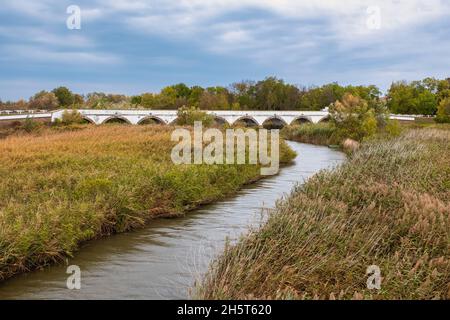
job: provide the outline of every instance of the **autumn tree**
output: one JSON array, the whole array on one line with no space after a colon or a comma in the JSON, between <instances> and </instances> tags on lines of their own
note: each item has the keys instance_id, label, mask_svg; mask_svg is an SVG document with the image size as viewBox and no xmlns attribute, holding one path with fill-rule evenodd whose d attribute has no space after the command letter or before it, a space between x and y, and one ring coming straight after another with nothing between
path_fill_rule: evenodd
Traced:
<instances>
[{"instance_id":1,"label":"autumn tree","mask_svg":"<svg viewBox=\"0 0 450 320\"><path fill-rule=\"evenodd\" d=\"M234 103L237 103L241 108L245 110L249 110L256 109L256 87L254 81L247 80L243 81L234 83L230 86L230 91L234 98Z\"/></svg>"},{"instance_id":2,"label":"autumn tree","mask_svg":"<svg viewBox=\"0 0 450 320\"><path fill-rule=\"evenodd\" d=\"M339 135L341 139L350 138L358 141L362 141L365 138L375 134L377 129L377 120L374 108L370 108L368 102L360 98L347 93L346 93L341 101L336 101L330 108L330 113L332 122L336 127Z\"/></svg>"},{"instance_id":3,"label":"autumn tree","mask_svg":"<svg viewBox=\"0 0 450 320\"><path fill-rule=\"evenodd\" d=\"M52 92L48 92L43 90L37 93L32 97L30 98L29 103L29 109L48 110L53 110L57 109L59 105L59 101L55 94Z\"/></svg>"},{"instance_id":4,"label":"autumn tree","mask_svg":"<svg viewBox=\"0 0 450 320\"><path fill-rule=\"evenodd\" d=\"M198 105L200 109L205 110L226 110L230 109L230 106L226 93L222 92L210 91L206 90L208 91L204 91L200 97L199 103Z\"/></svg>"}]
</instances>

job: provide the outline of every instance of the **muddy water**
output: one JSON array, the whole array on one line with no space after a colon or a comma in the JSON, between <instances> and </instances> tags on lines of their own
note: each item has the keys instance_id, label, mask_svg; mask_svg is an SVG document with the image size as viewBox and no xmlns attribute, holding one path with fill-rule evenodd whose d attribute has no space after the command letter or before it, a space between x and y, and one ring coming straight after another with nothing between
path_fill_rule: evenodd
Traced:
<instances>
[{"instance_id":1,"label":"muddy water","mask_svg":"<svg viewBox=\"0 0 450 320\"><path fill-rule=\"evenodd\" d=\"M81 290L68 290L66 284L68 275L66 271L67 265L52 266L44 270L18 276L0 285L0 299L172 299L189 297L189 289L207 268L212 259L220 252L226 238L235 239L252 225L260 223L263 211L274 207L276 200L287 194L296 183L301 183L310 176L322 169L331 167L344 161L345 156L340 152L324 147L289 142L290 146L299 154L294 164L283 168L279 175L258 182L242 190L228 199L198 209L181 218L152 221L150 226L140 230L87 243L80 251L76 253L76 257L67 261L68 265L78 265L81 270Z\"/></svg>"}]
</instances>

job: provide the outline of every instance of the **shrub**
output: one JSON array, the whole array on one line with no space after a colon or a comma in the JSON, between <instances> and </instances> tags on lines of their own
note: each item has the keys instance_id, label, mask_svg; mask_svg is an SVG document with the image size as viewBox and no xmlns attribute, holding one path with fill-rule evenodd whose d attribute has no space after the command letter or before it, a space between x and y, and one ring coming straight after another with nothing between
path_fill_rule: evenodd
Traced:
<instances>
[{"instance_id":1,"label":"shrub","mask_svg":"<svg viewBox=\"0 0 450 320\"><path fill-rule=\"evenodd\" d=\"M189 107L183 106L178 110L177 115L177 119L176 123L179 125L194 125L195 120L196 121L201 121L204 127L205 126L210 126L214 124L214 117L194 107Z\"/></svg>"},{"instance_id":2,"label":"shrub","mask_svg":"<svg viewBox=\"0 0 450 320\"><path fill-rule=\"evenodd\" d=\"M390 136L395 137L400 135L402 130L401 126L398 120L389 120L386 125L385 128L386 133Z\"/></svg>"},{"instance_id":3,"label":"shrub","mask_svg":"<svg viewBox=\"0 0 450 320\"><path fill-rule=\"evenodd\" d=\"M78 111L74 110L71 111L65 110L62 115L61 123L64 125L79 124L83 123L84 121L83 117L82 116Z\"/></svg>"},{"instance_id":4,"label":"shrub","mask_svg":"<svg viewBox=\"0 0 450 320\"><path fill-rule=\"evenodd\" d=\"M22 127L23 129L24 130L29 133L34 132L38 130L42 127L42 125L41 123L36 121L31 118L26 118L26 119Z\"/></svg>"}]
</instances>

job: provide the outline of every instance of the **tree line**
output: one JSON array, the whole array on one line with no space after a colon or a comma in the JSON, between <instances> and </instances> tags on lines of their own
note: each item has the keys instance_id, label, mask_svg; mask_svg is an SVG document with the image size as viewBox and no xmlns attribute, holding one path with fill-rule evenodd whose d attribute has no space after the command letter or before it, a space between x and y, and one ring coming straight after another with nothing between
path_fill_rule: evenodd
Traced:
<instances>
[{"instance_id":1,"label":"tree line","mask_svg":"<svg viewBox=\"0 0 450 320\"><path fill-rule=\"evenodd\" d=\"M438 108L441 103L442 102L450 97L450 78L444 80L440 80L432 78L427 78L420 81L414 81L409 83L405 81L395 82L391 85L387 95L387 105L391 112L401 114L411 114L434 115L438 112Z\"/></svg>"},{"instance_id":2,"label":"tree line","mask_svg":"<svg viewBox=\"0 0 450 320\"><path fill-rule=\"evenodd\" d=\"M393 113L408 114L438 115L450 107L450 78L443 80L432 78L410 82L403 81L393 82L385 97L376 85L360 86L343 86L335 82L321 86L304 87L290 84L273 76L260 81L243 81L234 83L226 87L220 86L208 87L194 86L190 87L183 83L167 86L157 93L145 93L133 96L95 92L84 95L73 93L69 88L60 87L50 91L39 91L27 101L21 100L14 102L0 102L0 109L24 110L29 109L39 109L52 110L60 108L81 108L104 109L138 108L161 109L178 109L183 106L194 107L203 110L320 110L340 100L347 94L363 99L368 102L370 107L385 106Z\"/></svg>"}]
</instances>

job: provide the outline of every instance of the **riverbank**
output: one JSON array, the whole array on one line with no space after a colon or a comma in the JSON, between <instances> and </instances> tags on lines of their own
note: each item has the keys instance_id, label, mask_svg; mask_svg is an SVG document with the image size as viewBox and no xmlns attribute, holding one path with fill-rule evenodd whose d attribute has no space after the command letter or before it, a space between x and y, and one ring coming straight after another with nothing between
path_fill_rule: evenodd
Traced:
<instances>
[{"instance_id":1,"label":"riverbank","mask_svg":"<svg viewBox=\"0 0 450 320\"><path fill-rule=\"evenodd\" d=\"M270 216L266 224L241 239L237 245L227 247L224 253L213 264L202 285L197 288L196 296L205 299L423 299L448 299L450 278L449 240L450 220L450 131L436 128L425 128L405 131L397 138L367 142L349 158L348 162L333 171L324 171L310 179L306 184L297 188ZM371 290L367 288L367 268L372 265L379 267L381 272L381 290Z\"/></svg>"},{"instance_id":2,"label":"riverbank","mask_svg":"<svg viewBox=\"0 0 450 320\"><path fill-rule=\"evenodd\" d=\"M111 234L142 227L154 218L176 216L202 204L217 200L233 193L245 184L259 178L260 167L253 165L185 165L175 166L170 159L170 152L175 143L170 141L172 127L152 126L103 126L82 128L78 130L61 132L45 131L37 135L11 136L0 140L0 197L2 201L0 205L0 280L5 279L15 274L42 267L72 255L82 242ZM283 141L280 150L280 161L287 164L295 155Z\"/></svg>"}]
</instances>

